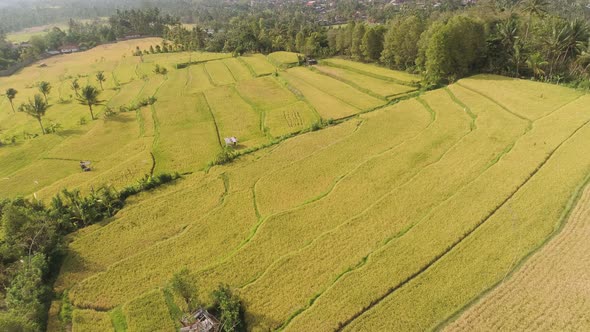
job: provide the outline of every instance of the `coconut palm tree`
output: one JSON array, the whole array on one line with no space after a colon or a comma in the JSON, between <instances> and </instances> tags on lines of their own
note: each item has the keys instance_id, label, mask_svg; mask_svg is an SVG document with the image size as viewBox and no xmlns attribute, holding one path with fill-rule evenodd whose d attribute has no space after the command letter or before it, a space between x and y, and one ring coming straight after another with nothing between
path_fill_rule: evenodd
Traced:
<instances>
[{"instance_id":1,"label":"coconut palm tree","mask_svg":"<svg viewBox=\"0 0 590 332\"><path fill-rule=\"evenodd\" d=\"M80 88L80 86L77 78L73 80L72 79L71 88L74 90L77 97L79 96L79 92L78 91Z\"/></svg>"},{"instance_id":2,"label":"coconut palm tree","mask_svg":"<svg viewBox=\"0 0 590 332\"><path fill-rule=\"evenodd\" d=\"M526 61L527 66L532 70L535 77L540 77L545 75L545 71L543 69L544 66L548 65L548 62L544 59L540 53L535 53L530 55Z\"/></svg>"},{"instance_id":3,"label":"coconut palm tree","mask_svg":"<svg viewBox=\"0 0 590 332\"><path fill-rule=\"evenodd\" d=\"M549 3L547 0L527 0L522 2L522 11L527 14L528 20L525 35L525 41L528 42L529 40L529 32L533 17L541 17L546 14L548 9Z\"/></svg>"},{"instance_id":4,"label":"coconut palm tree","mask_svg":"<svg viewBox=\"0 0 590 332\"><path fill-rule=\"evenodd\" d=\"M587 47L590 34L590 29L586 23L580 20L575 20L568 23L555 23L553 26L550 34L544 43L549 53L549 59L550 69L549 76L553 76L554 70L565 64L570 60L575 58L582 54Z\"/></svg>"},{"instance_id":5,"label":"coconut palm tree","mask_svg":"<svg viewBox=\"0 0 590 332\"><path fill-rule=\"evenodd\" d=\"M104 73L103 71L99 71L96 75L96 78L100 85L102 91L103 90L104 90L103 86L103 82L106 81L106 76L105 78Z\"/></svg>"},{"instance_id":6,"label":"coconut palm tree","mask_svg":"<svg viewBox=\"0 0 590 332\"><path fill-rule=\"evenodd\" d=\"M38 83L38 88L45 98L45 102L48 103L47 96L51 91L52 87L50 83L45 81L42 81Z\"/></svg>"},{"instance_id":7,"label":"coconut palm tree","mask_svg":"<svg viewBox=\"0 0 590 332\"><path fill-rule=\"evenodd\" d=\"M100 91L92 86L88 85L83 87L81 91L80 95L77 99L80 104L83 105L88 106L91 116L94 121L95 118L93 112L93 106L100 105L104 102L98 99L99 95L100 95Z\"/></svg>"},{"instance_id":8,"label":"coconut palm tree","mask_svg":"<svg viewBox=\"0 0 590 332\"><path fill-rule=\"evenodd\" d=\"M6 95L9 100L11 107L13 111L14 114L15 112L13 101L15 97L18 92L16 89L10 88L6 90Z\"/></svg>"},{"instance_id":9,"label":"coconut palm tree","mask_svg":"<svg viewBox=\"0 0 590 332\"><path fill-rule=\"evenodd\" d=\"M45 114L48 108L50 107L40 94L36 94L33 99L34 100L29 99L28 103L22 104L19 108L19 110L35 118L38 122L40 126L42 133L44 134L46 133L42 123L42 118Z\"/></svg>"}]
</instances>

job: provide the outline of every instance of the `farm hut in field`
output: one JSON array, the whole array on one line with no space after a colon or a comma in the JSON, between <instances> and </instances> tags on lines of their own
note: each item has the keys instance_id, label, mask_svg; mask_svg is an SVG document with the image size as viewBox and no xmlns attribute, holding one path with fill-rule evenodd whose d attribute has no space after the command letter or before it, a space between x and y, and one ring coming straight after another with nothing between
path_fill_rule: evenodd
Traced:
<instances>
[{"instance_id":1,"label":"farm hut in field","mask_svg":"<svg viewBox=\"0 0 590 332\"><path fill-rule=\"evenodd\" d=\"M199 309L188 317L184 317L181 321L183 325L179 332L219 332L221 329L221 325L219 321L211 314L206 310L201 308Z\"/></svg>"},{"instance_id":2,"label":"farm hut in field","mask_svg":"<svg viewBox=\"0 0 590 332\"><path fill-rule=\"evenodd\" d=\"M225 138L224 139L224 140L226 147L231 146L235 146L239 143L238 142L237 138L232 136L233 137Z\"/></svg>"},{"instance_id":3,"label":"farm hut in field","mask_svg":"<svg viewBox=\"0 0 590 332\"><path fill-rule=\"evenodd\" d=\"M307 57L306 62L307 65L309 66L313 65L317 65L318 63L319 62L315 59L310 57Z\"/></svg>"},{"instance_id":4,"label":"farm hut in field","mask_svg":"<svg viewBox=\"0 0 590 332\"><path fill-rule=\"evenodd\" d=\"M91 166L91 162L89 161L80 161L80 166L82 171L84 172L88 172L92 170L90 164Z\"/></svg>"}]
</instances>

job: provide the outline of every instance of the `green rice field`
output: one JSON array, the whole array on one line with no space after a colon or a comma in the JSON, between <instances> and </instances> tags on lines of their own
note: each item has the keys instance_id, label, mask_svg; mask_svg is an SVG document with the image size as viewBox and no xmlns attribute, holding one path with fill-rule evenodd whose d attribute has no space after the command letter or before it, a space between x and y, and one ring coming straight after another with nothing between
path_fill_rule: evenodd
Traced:
<instances>
[{"instance_id":1,"label":"green rice field","mask_svg":"<svg viewBox=\"0 0 590 332\"><path fill-rule=\"evenodd\" d=\"M501 306L502 285L531 257L550 254L544 245L560 231L590 175L590 154L586 153L590 132L590 95L565 87L492 75L477 75L436 90L420 91L418 76L342 59L326 59L314 67L299 66L297 54L285 52L240 56L192 52L131 56L132 50L162 43L157 37L100 46L88 51L46 59L47 68L32 65L14 75L0 78L0 86L17 88L16 106L36 94L35 82L46 80L53 86L43 124L60 123L57 131L42 136L36 120L12 109L5 96L0 96L0 142L13 142L0 146L0 199L21 196L48 201L65 187L87 193L103 183L121 188L146 175L179 171L183 179L132 198L113 218L73 232L57 279L48 324L48 331L176 331L181 327L178 313L184 308L169 290L172 275L186 268L202 305L212 305L211 292L221 284L229 285L242 302L248 331L416 331L448 329L483 330L492 326L490 305ZM96 120L91 120L88 109L76 102L71 85L72 79L98 86L94 76L100 70L107 75ZM212 163L222 150L237 156L224 166ZM63 305L72 305L71 323L65 323L59 316ZM92 172L80 172L80 160L91 161ZM165 75L154 73L156 63L169 69ZM225 147L227 137L237 137L237 146ZM571 330L583 330L589 325L581 319ZM154 104L129 108L151 97ZM546 272L559 277L559 268Z\"/></svg>"}]
</instances>

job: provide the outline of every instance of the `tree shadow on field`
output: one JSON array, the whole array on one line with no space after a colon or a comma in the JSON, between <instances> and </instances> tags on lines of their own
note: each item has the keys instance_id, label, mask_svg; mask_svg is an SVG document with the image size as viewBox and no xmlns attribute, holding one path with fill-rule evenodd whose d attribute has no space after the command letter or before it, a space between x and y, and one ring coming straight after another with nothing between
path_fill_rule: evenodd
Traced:
<instances>
[{"instance_id":1,"label":"tree shadow on field","mask_svg":"<svg viewBox=\"0 0 590 332\"><path fill-rule=\"evenodd\" d=\"M502 76L494 74L479 74L467 77L465 77L471 80L492 81L512 81L516 79L512 77L510 77Z\"/></svg>"},{"instance_id":2,"label":"tree shadow on field","mask_svg":"<svg viewBox=\"0 0 590 332\"><path fill-rule=\"evenodd\" d=\"M275 331L280 328L280 327L284 322L273 319L266 315L262 313L253 313L248 311L248 307L246 305L244 308L245 311L244 316L244 321L246 325L246 330L252 330L253 326L252 325L253 322L257 322L256 330L261 331Z\"/></svg>"},{"instance_id":3,"label":"tree shadow on field","mask_svg":"<svg viewBox=\"0 0 590 332\"><path fill-rule=\"evenodd\" d=\"M105 119L105 121L113 121L122 123L126 123L138 121L133 117L129 117L121 116L118 114L116 114Z\"/></svg>"},{"instance_id":4,"label":"tree shadow on field","mask_svg":"<svg viewBox=\"0 0 590 332\"><path fill-rule=\"evenodd\" d=\"M78 135L82 135L86 133L86 131L78 129L68 129L64 130L61 130L56 133L58 136L63 137Z\"/></svg>"},{"instance_id":5,"label":"tree shadow on field","mask_svg":"<svg viewBox=\"0 0 590 332\"><path fill-rule=\"evenodd\" d=\"M54 265L52 274L55 276L55 282L54 287L56 291L60 292L68 288L70 288L79 282L85 279L91 275L104 270L104 267L97 264L88 262L86 259L80 256L78 252L67 248L61 255L59 263ZM67 279L67 283L63 281Z\"/></svg>"}]
</instances>

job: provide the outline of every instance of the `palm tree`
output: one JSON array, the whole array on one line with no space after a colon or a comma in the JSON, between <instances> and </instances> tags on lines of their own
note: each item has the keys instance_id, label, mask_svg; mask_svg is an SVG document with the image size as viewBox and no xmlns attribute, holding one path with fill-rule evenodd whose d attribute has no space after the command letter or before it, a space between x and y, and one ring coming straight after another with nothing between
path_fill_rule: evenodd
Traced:
<instances>
[{"instance_id":1,"label":"palm tree","mask_svg":"<svg viewBox=\"0 0 590 332\"><path fill-rule=\"evenodd\" d=\"M40 94L36 94L33 100L29 100L27 104L22 104L19 108L19 110L33 117L38 121L41 128L43 134L46 133L42 123L42 118L45 114L48 108L50 107Z\"/></svg>"},{"instance_id":2,"label":"palm tree","mask_svg":"<svg viewBox=\"0 0 590 332\"><path fill-rule=\"evenodd\" d=\"M525 41L529 42L528 41L530 27L532 23L532 17L541 17L547 13L547 9L550 3L546 0L527 0L521 3L523 7L522 11L528 15L528 20L525 35Z\"/></svg>"},{"instance_id":3,"label":"palm tree","mask_svg":"<svg viewBox=\"0 0 590 332\"><path fill-rule=\"evenodd\" d=\"M95 119L93 112L93 106L100 105L104 102L98 99L101 92L92 86L88 85L81 89L80 95L77 99L81 105L85 105L89 107L90 114L92 119Z\"/></svg>"},{"instance_id":4,"label":"palm tree","mask_svg":"<svg viewBox=\"0 0 590 332\"><path fill-rule=\"evenodd\" d=\"M547 13L547 9L549 5L549 1L545 0L527 0L522 2L523 9L522 10L530 16L542 16Z\"/></svg>"},{"instance_id":5,"label":"palm tree","mask_svg":"<svg viewBox=\"0 0 590 332\"><path fill-rule=\"evenodd\" d=\"M42 81L38 83L38 88L45 98L45 102L48 103L47 96L50 92L52 88L50 83L45 81Z\"/></svg>"},{"instance_id":6,"label":"palm tree","mask_svg":"<svg viewBox=\"0 0 590 332\"><path fill-rule=\"evenodd\" d=\"M526 63L531 70L532 70L535 77L545 76L545 71L541 68L548 64L548 62L544 59L540 53L535 53L531 55L530 55L526 61Z\"/></svg>"},{"instance_id":7,"label":"palm tree","mask_svg":"<svg viewBox=\"0 0 590 332\"><path fill-rule=\"evenodd\" d=\"M14 114L15 112L13 101L15 97L18 92L16 89L10 88L6 90L6 95L9 100L11 107L13 111Z\"/></svg>"},{"instance_id":8,"label":"palm tree","mask_svg":"<svg viewBox=\"0 0 590 332\"><path fill-rule=\"evenodd\" d=\"M550 71L549 75L552 76L555 69L561 65L566 64L568 60L575 58L584 52L587 46L588 39L590 36L590 29L586 23L580 20L575 20L569 23L557 23L553 25L551 33L544 42L550 54Z\"/></svg>"},{"instance_id":9,"label":"palm tree","mask_svg":"<svg viewBox=\"0 0 590 332\"><path fill-rule=\"evenodd\" d=\"M96 75L96 78L100 85L102 91L103 90L104 90L103 86L103 82L106 81L106 76L105 78L104 73L103 71L99 71Z\"/></svg>"},{"instance_id":10,"label":"palm tree","mask_svg":"<svg viewBox=\"0 0 590 332\"><path fill-rule=\"evenodd\" d=\"M73 80L71 84L71 88L75 91L76 96L79 96L78 90L80 89L80 86L78 82L78 80L77 78Z\"/></svg>"}]
</instances>

